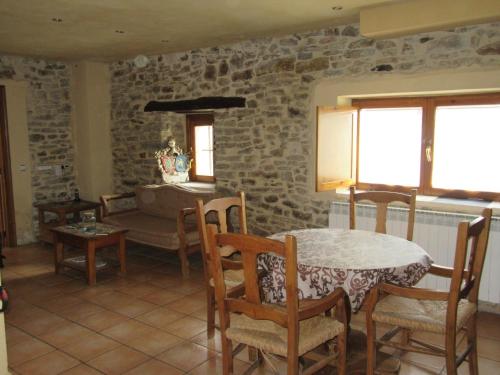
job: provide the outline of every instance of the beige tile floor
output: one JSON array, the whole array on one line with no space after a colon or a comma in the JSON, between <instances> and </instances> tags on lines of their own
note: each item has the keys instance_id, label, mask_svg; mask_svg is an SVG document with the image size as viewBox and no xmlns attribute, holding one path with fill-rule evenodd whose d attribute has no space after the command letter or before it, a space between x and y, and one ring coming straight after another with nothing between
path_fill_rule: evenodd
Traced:
<instances>
[{"instance_id":1,"label":"beige tile floor","mask_svg":"<svg viewBox=\"0 0 500 375\"><path fill-rule=\"evenodd\" d=\"M133 374L141 375L156 374L174 375L181 374L221 374L220 342L217 336L207 340L205 329L205 298L200 260L194 257L192 275L189 280L182 280L175 256L156 250L137 247L128 247L128 276L119 278L112 269L98 274L98 284L93 287L87 286L81 272L67 269L62 275L53 275L52 248L39 245L33 245L12 249L5 249L6 267L2 271L2 278L10 294L11 307L5 317L9 366L13 374L37 375L48 374ZM480 374L500 374L500 316L482 313L479 322ZM404 356L401 374L429 374L428 370L439 371L444 366L441 359L409 355ZM246 368L247 354L241 353L235 361L235 372L240 373ZM364 318L359 314L353 318L353 324L362 327ZM462 366L460 374L468 374L467 366ZM255 374L268 374L263 367ZM425 337L433 341L439 341L440 337Z\"/></svg>"}]
</instances>

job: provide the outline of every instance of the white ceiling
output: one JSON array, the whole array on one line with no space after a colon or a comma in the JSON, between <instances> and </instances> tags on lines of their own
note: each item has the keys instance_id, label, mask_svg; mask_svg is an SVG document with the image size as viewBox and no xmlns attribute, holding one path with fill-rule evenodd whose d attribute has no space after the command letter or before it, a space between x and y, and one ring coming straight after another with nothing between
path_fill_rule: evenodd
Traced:
<instances>
[{"instance_id":1,"label":"white ceiling","mask_svg":"<svg viewBox=\"0 0 500 375\"><path fill-rule=\"evenodd\" d=\"M309 30L358 21L360 8L388 3L402 2L400 0L0 0L0 54L27 55L55 59L108 61L143 54L154 54L188 50L199 47L214 46L257 37ZM343 7L333 11L332 7Z\"/></svg>"}]
</instances>

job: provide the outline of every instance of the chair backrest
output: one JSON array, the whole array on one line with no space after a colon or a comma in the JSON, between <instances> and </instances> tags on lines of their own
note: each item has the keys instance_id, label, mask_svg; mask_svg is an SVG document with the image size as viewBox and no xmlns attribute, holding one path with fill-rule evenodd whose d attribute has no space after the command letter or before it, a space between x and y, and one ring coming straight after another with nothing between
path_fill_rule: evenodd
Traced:
<instances>
[{"instance_id":1,"label":"chair backrest","mask_svg":"<svg viewBox=\"0 0 500 375\"><path fill-rule=\"evenodd\" d=\"M241 313L253 319L260 319L270 320L288 329L288 336L289 342L298 342L298 310L297 275L297 248L295 236L287 235L284 243L279 241L252 235L231 233L217 234L217 228L213 225L208 225L209 243L217 303L219 308L221 329L224 333L230 324L230 313ZM286 309L262 303L259 285L259 274L257 268L257 260L258 256L272 251L285 259L285 271ZM244 274L244 293L238 297L228 297L226 293L221 258L218 250L219 246L233 246L241 251Z\"/></svg>"},{"instance_id":2,"label":"chair backrest","mask_svg":"<svg viewBox=\"0 0 500 375\"><path fill-rule=\"evenodd\" d=\"M355 208L356 202L363 201L369 201L375 203L377 211L375 232L387 234L386 226L387 216L387 210L388 204L395 202L399 202L407 204L409 207L407 233L406 239L412 242L415 217L416 195L417 189L412 189L410 194L392 192L380 191L356 192L354 186L350 186L350 229L355 229Z\"/></svg>"},{"instance_id":3,"label":"chair backrest","mask_svg":"<svg viewBox=\"0 0 500 375\"><path fill-rule=\"evenodd\" d=\"M449 301L449 308L457 310L455 307L462 298L468 298L469 302L477 303L481 278L485 259L488 242L492 212L492 209L484 209L481 216L471 222L465 221L460 222L458 226L457 238L455 256L453 270L451 279Z\"/></svg>"},{"instance_id":4,"label":"chair backrest","mask_svg":"<svg viewBox=\"0 0 500 375\"><path fill-rule=\"evenodd\" d=\"M243 234L247 234L247 231L245 197L244 192L239 192L236 197L217 198L205 203L200 198L196 203L196 212L199 235L202 250L202 254L206 276L211 277L208 265L209 260L208 257L209 253L207 229L207 218L212 213L216 216L216 220L220 233L226 233L232 229L232 226L230 222L230 214L231 208L236 207L238 208L239 225L239 232Z\"/></svg>"}]
</instances>

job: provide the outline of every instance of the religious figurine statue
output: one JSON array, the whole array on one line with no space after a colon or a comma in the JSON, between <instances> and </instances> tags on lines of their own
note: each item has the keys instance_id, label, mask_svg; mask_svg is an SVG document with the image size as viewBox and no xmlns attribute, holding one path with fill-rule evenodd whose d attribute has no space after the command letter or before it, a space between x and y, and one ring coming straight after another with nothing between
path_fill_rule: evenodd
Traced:
<instances>
[{"instance_id":1,"label":"religious figurine statue","mask_svg":"<svg viewBox=\"0 0 500 375\"><path fill-rule=\"evenodd\" d=\"M179 183L186 182L190 179L188 173L191 165L191 161L189 154L185 154L181 148L176 145L176 141L173 137L169 137L167 141L167 147L154 153L158 163L158 167L161 172L163 181L166 183Z\"/></svg>"},{"instance_id":2,"label":"religious figurine statue","mask_svg":"<svg viewBox=\"0 0 500 375\"><path fill-rule=\"evenodd\" d=\"M173 156L182 155L183 153L182 149L176 145L176 142L174 138L173 137L169 137L167 140L167 142L166 155L171 156Z\"/></svg>"}]
</instances>

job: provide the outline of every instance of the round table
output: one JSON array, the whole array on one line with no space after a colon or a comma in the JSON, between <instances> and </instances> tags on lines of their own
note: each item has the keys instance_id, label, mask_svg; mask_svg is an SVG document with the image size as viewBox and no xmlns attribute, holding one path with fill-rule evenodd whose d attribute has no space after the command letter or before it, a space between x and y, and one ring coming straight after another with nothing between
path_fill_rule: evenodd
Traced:
<instances>
[{"instance_id":1,"label":"round table","mask_svg":"<svg viewBox=\"0 0 500 375\"><path fill-rule=\"evenodd\" d=\"M378 283L384 281L403 286L414 286L428 270L433 262L432 258L419 246L415 243L399 237L367 231L335 229L305 229L279 233L271 236L270 239L283 240L286 234L294 235L297 240L298 280L299 298L322 298L341 286L348 295L351 305L351 309L354 313L360 308L369 290ZM258 264L269 272L262 280L265 301L273 303L281 303L285 301L285 267L283 258L273 253L268 253L260 256Z\"/></svg>"}]
</instances>

